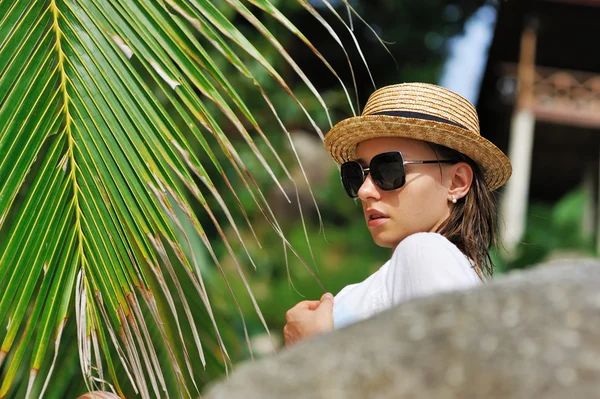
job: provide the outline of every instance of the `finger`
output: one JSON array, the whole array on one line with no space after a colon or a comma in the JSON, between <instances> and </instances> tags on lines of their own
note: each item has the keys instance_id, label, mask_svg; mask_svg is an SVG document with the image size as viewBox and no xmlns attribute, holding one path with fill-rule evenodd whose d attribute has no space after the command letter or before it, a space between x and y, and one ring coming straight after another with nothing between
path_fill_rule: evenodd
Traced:
<instances>
[{"instance_id":1,"label":"finger","mask_svg":"<svg viewBox=\"0 0 600 399\"><path fill-rule=\"evenodd\" d=\"M322 312L331 313L333 312L334 300L333 295L329 293L325 293L322 297L319 305L317 310L320 314Z\"/></svg>"},{"instance_id":2,"label":"finger","mask_svg":"<svg viewBox=\"0 0 600 399\"><path fill-rule=\"evenodd\" d=\"M315 300L311 301L304 301L300 302L286 312L286 321L291 321L295 320L296 316L302 312L308 310L315 310L319 306L320 302Z\"/></svg>"},{"instance_id":3,"label":"finger","mask_svg":"<svg viewBox=\"0 0 600 399\"><path fill-rule=\"evenodd\" d=\"M285 346L288 346L291 341L291 337L289 329L289 324L286 324L283 329L284 342Z\"/></svg>"},{"instance_id":4,"label":"finger","mask_svg":"<svg viewBox=\"0 0 600 399\"><path fill-rule=\"evenodd\" d=\"M288 347L297 342L300 338L298 334L298 330L297 327L292 324L286 324L286 325L283 330L284 336L284 344L287 348Z\"/></svg>"},{"instance_id":5,"label":"finger","mask_svg":"<svg viewBox=\"0 0 600 399\"><path fill-rule=\"evenodd\" d=\"M334 300L334 296L330 293L328 292L324 294L323 294L320 300L320 302L321 302L326 299L328 299L332 301Z\"/></svg>"},{"instance_id":6,"label":"finger","mask_svg":"<svg viewBox=\"0 0 600 399\"><path fill-rule=\"evenodd\" d=\"M300 302L294 306L291 310L305 310L307 309L312 310L316 309L319 305L320 301L318 300L306 300Z\"/></svg>"}]
</instances>

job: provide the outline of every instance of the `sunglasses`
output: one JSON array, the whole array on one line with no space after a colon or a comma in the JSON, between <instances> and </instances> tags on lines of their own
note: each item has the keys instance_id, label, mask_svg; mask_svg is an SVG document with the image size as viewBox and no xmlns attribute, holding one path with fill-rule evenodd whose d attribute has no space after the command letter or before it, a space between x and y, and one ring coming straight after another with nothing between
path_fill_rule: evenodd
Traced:
<instances>
[{"instance_id":1,"label":"sunglasses","mask_svg":"<svg viewBox=\"0 0 600 399\"><path fill-rule=\"evenodd\" d=\"M406 183L406 174L405 165L412 164L454 163L459 162L454 160L435 160L405 161L401 152L394 151L382 153L375 156L371 160L368 168L363 168L359 162L351 161L343 163L341 167L341 174L342 182L347 193L352 198L358 198L358 191L364 182L369 173L372 180L377 187L385 191L392 191L400 188Z\"/></svg>"}]
</instances>

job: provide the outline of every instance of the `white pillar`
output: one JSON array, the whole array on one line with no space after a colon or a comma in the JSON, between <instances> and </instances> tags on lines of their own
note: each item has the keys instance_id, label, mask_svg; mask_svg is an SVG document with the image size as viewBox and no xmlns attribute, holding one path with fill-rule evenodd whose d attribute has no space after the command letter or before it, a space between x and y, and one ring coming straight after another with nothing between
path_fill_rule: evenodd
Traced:
<instances>
[{"instance_id":1,"label":"white pillar","mask_svg":"<svg viewBox=\"0 0 600 399\"><path fill-rule=\"evenodd\" d=\"M501 205L500 233L502 242L509 256L514 255L514 251L525 230L527 213L531 166L534 139L535 117L531 110L522 107L514 113L512 117L508 156L514 169L512 175L504 189Z\"/></svg>"},{"instance_id":2,"label":"white pillar","mask_svg":"<svg viewBox=\"0 0 600 399\"><path fill-rule=\"evenodd\" d=\"M515 249L525 230L526 225L532 155L533 149L535 122L535 116L533 112L534 98L535 64L536 45L537 39L535 23L526 26L522 34L518 71L518 92L517 99L511 122L508 155L513 168L513 173L506 186L501 204L501 222L500 237L509 259L516 256Z\"/></svg>"}]
</instances>

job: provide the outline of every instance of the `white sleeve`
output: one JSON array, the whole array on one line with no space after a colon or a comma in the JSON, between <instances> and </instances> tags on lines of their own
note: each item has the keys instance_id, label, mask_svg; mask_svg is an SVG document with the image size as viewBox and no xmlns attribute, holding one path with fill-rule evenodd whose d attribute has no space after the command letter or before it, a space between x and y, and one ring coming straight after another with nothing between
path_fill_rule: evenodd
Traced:
<instances>
[{"instance_id":1,"label":"white sleeve","mask_svg":"<svg viewBox=\"0 0 600 399\"><path fill-rule=\"evenodd\" d=\"M467 258L462 254L458 248L444 237L435 233L418 233L405 238L396 248L390 262L386 283L391 302L394 304L414 298L442 292L468 288L480 284L480 280Z\"/></svg>"}]
</instances>

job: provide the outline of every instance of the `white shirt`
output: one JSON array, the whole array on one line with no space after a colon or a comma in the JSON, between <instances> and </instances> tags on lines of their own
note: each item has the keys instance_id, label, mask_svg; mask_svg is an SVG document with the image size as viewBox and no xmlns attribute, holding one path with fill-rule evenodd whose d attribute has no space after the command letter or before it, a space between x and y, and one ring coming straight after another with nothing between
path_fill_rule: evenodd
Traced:
<instances>
[{"instance_id":1,"label":"white shirt","mask_svg":"<svg viewBox=\"0 0 600 399\"><path fill-rule=\"evenodd\" d=\"M449 240L437 233L416 233L404 239L396 248L391 258L377 271L362 282L346 286L335 296L333 315L335 328L339 328L371 316L403 301L442 292L464 289L481 284L481 281L468 258Z\"/></svg>"}]
</instances>

